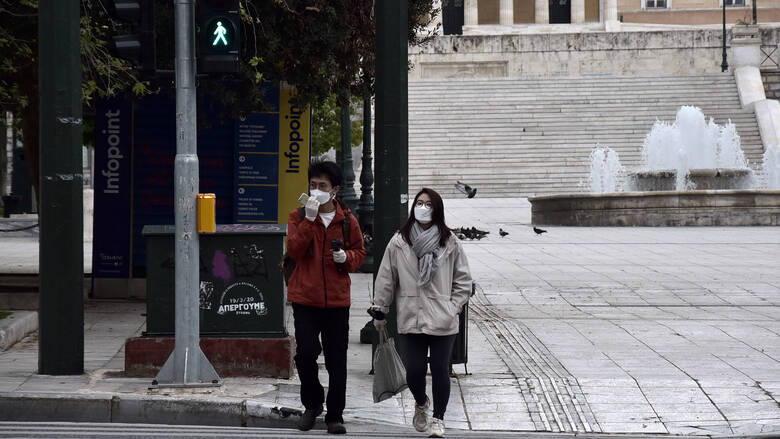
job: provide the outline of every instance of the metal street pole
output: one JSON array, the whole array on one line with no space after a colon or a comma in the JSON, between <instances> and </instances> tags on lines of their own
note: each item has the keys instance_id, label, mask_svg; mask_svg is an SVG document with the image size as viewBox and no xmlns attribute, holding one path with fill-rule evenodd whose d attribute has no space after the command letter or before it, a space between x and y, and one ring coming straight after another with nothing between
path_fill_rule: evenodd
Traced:
<instances>
[{"instance_id":1,"label":"metal street pole","mask_svg":"<svg viewBox=\"0 0 780 439\"><path fill-rule=\"evenodd\" d=\"M408 214L408 92L407 73L408 47L407 0L376 0L375 5L376 27L376 64L375 173L374 248L375 261L374 279L388 242L405 221ZM388 331L392 337L396 332L395 312L392 308L388 320Z\"/></svg>"},{"instance_id":2,"label":"metal street pole","mask_svg":"<svg viewBox=\"0 0 780 439\"><path fill-rule=\"evenodd\" d=\"M176 154L174 164L175 255L175 348L152 384L171 385L176 387L218 385L219 377L199 346L199 238L196 227L196 201L199 188L199 176L197 151L195 70L194 9L193 0L175 0L176 104Z\"/></svg>"},{"instance_id":3,"label":"metal street pole","mask_svg":"<svg viewBox=\"0 0 780 439\"><path fill-rule=\"evenodd\" d=\"M372 169L373 163L371 143L371 106L372 100L370 96L365 96L363 104L363 134L362 165L360 177L361 189L361 194L358 209L358 215L361 228L365 237L370 238L365 240L364 244L367 252L366 258L361 270L365 272L374 272L373 242L374 230L374 198L372 192L372 186L374 182L374 177Z\"/></svg>"},{"instance_id":4,"label":"metal street pole","mask_svg":"<svg viewBox=\"0 0 780 439\"><path fill-rule=\"evenodd\" d=\"M84 357L83 256L82 112L81 101L80 16L80 0L40 0L38 19L40 114L39 122L40 168L39 255L40 300L39 309L39 346L38 373L50 375L78 375L83 373Z\"/></svg>"},{"instance_id":5,"label":"metal street pole","mask_svg":"<svg viewBox=\"0 0 780 439\"><path fill-rule=\"evenodd\" d=\"M339 193L340 197L348 206L352 212L356 211L357 204L358 200L354 189L355 175L353 165L351 138L351 122L350 99L350 93L348 89L343 94L346 103L342 105L341 112L341 163L344 180L343 186Z\"/></svg>"},{"instance_id":6,"label":"metal street pole","mask_svg":"<svg viewBox=\"0 0 780 439\"><path fill-rule=\"evenodd\" d=\"M757 0L753 0L752 3L753 21L753 25L757 24Z\"/></svg>"},{"instance_id":7,"label":"metal street pole","mask_svg":"<svg viewBox=\"0 0 780 439\"><path fill-rule=\"evenodd\" d=\"M721 63L722 72L726 72L728 69L727 57L726 46L726 2L727 1L723 0L723 7L722 11L723 19L723 23L722 34L723 38L722 59L722 65Z\"/></svg>"}]
</instances>

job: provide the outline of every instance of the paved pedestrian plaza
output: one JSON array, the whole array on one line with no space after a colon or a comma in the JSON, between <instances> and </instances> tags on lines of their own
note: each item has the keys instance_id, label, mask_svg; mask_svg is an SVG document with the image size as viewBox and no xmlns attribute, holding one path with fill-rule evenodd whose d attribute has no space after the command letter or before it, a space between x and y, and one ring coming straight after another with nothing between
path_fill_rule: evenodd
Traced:
<instances>
[{"instance_id":1,"label":"paved pedestrian plaza","mask_svg":"<svg viewBox=\"0 0 780 439\"><path fill-rule=\"evenodd\" d=\"M454 365L452 395L445 420L448 429L716 435L780 434L780 227L623 228L542 227L548 232L537 236L530 225L530 205L526 199L473 199L445 199L448 224L452 227L474 227L491 232L481 240L463 241L477 287L469 307L468 363ZM144 330L144 303L93 301L87 304L86 353L87 374L79 377L51 377L36 375L37 346L34 334L0 355L0 391L5 396L29 392L87 395L103 394L152 399L165 396L194 399L207 405L216 398L231 398L271 407L300 407L297 379L227 378L219 389L149 391L149 379L122 377L123 340ZM373 422L409 427L414 406L410 393L374 405L371 398L370 345L359 344L359 330L366 322L372 286L370 274L354 274L346 422L350 423ZM37 246L33 238L1 236L0 242L14 244L15 253L2 255L1 267L24 265L13 260L36 261ZM320 379L328 380L323 366ZM499 237L499 227L509 234Z\"/></svg>"}]
</instances>

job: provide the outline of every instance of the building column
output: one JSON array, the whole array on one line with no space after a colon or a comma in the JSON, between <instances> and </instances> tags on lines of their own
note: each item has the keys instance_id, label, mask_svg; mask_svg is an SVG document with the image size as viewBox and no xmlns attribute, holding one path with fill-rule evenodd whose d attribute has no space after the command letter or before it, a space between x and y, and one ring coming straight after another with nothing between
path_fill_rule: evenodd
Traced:
<instances>
[{"instance_id":1,"label":"building column","mask_svg":"<svg viewBox=\"0 0 780 439\"><path fill-rule=\"evenodd\" d=\"M571 0L571 24L579 24L584 23L585 19L585 0Z\"/></svg>"},{"instance_id":2,"label":"building column","mask_svg":"<svg viewBox=\"0 0 780 439\"><path fill-rule=\"evenodd\" d=\"M609 32L616 32L620 30L620 24L617 18L617 0L603 0L606 5L603 16L604 20L605 30Z\"/></svg>"},{"instance_id":3,"label":"building column","mask_svg":"<svg viewBox=\"0 0 780 439\"><path fill-rule=\"evenodd\" d=\"M549 24L549 0L535 0L535 24Z\"/></svg>"},{"instance_id":4,"label":"building column","mask_svg":"<svg viewBox=\"0 0 780 439\"><path fill-rule=\"evenodd\" d=\"M513 25L514 20L513 17L513 0L500 0L500 22L499 20L500 25Z\"/></svg>"},{"instance_id":5,"label":"building column","mask_svg":"<svg viewBox=\"0 0 780 439\"><path fill-rule=\"evenodd\" d=\"M464 26L474 26L478 25L478 0L464 0Z\"/></svg>"}]
</instances>

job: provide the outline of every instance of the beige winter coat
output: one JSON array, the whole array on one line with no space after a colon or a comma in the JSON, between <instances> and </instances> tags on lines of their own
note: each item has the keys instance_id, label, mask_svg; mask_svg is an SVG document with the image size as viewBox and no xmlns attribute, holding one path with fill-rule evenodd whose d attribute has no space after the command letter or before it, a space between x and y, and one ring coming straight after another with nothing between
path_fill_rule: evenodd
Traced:
<instances>
[{"instance_id":1,"label":"beige winter coat","mask_svg":"<svg viewBox=\"0 0 780 439\"><path fill-rule=\"evenodd\" d=\"M445 248L441 250L438 259L438 268L429 285L425 287L417 287L417 281L419 277L418 259L410 245L406 243L401 234L396 234L388 243L376 278L374 304L382 307L383 312L387 313L393 300L396 299L398 333L405 334L453 335L458 333L458 315L469 298L472 286L472 281L466 256L457 238L451 234Z\"/></svg>"}]
</instances>

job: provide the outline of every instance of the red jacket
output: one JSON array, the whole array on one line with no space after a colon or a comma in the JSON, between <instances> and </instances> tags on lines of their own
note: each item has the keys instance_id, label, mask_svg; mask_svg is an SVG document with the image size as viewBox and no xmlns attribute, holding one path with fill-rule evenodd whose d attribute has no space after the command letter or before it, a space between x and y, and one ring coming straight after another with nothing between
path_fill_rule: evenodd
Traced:
<instances>
[{"instance_id":1,"label":"red jacket","mask_svg":"<svg viewBox=\"0 0 780 439\"><path fill-rule=\"evenodd\" d=\"M335 201L336 211L334 218L326 229L319 214L313 222L308 220L296 210L291 212L288 219L287 253L295 262L295 268L288 283L287 299L293 303L324 308L349 307L351 302L350 295L351 280L348 273L355 271L363 264L366 254L361 231L356 217L352 214L350 220L349 244L344 246L347 256L346 262L342 264L342 271L338 272L331 248L331 241L336 238L344 241L343 232L343 224L345 214L339 203Z\"/></svg>"}]
</instances>

